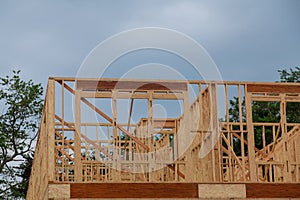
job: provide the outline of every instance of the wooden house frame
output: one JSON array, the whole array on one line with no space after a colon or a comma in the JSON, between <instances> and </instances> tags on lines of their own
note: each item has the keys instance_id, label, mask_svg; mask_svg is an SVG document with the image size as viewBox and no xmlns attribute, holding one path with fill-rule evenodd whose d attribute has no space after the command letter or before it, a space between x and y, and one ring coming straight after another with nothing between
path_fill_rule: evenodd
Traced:
<instances>
[{"instance_id":1,"label":"wooden house frame","mask_svg":"<svg viewBox=\"0 0 300 200\"><path fill-rule=\"evenodd\" d=\"M27 199L42 199L117 198L205 198L222 196L232 198L269 197L258 192L263 182L266 190L280 184L285 192L270 197L288 197L287 190L299 199L300 167L300 123L287 121L287 105L292 102L300 104L300 86L296 83L269 83L189 80L152 80L61 78L49 78L30 181ZM278 102L278 120L270 122L253 121L253 102ZM155 118L154 113L154 103L157 99L177 102L182 112L177 117ZM136 123L132 123L133 106L137 98L145 101L147 116L142 116ZM120 122L118 118L120 109L117 105L121 98L129 101L128 121ZM110 100L110 112L108 113L98 107L97 99ZM82 121L85 109L90 109L98 121ZM119 191L128 190L133 187L144 188L144 196L131 192L123 193ZM230 102L235 95L237 102L235 121L232 117ZM161 187L180 192L168 194ZM155 194L151 193L148 184L155 185ZM119 188L112 191L107 193L108 187ZM83 196L89 190L93 195ZM261 141L260 146L256 144L257 139Z\"/></svg>"}]
</instances>

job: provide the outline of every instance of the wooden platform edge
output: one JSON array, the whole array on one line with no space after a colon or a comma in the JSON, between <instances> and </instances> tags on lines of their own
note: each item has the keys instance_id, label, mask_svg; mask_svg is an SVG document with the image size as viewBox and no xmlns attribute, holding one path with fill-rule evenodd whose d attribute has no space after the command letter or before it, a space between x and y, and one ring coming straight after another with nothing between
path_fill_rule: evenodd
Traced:
<instances>
[{"instance_id":1,"label":"wooden platform edge","mask_svg":"<svg viewBox=\"0 0 300 200\"><path fill-rule=\"evenodd\" d=\"M246 194L247 198L300 198L300 183L287 183L277 184L261 183L263 184L257 183L249 183L247 184L246 185Z\"/></svg>"},{"instance_id":2,"label":"wooden platform edge","mask_svg":"<svg viewBox=\"0 0 300 200\"><path fill-rule=\"evenodd\" d=\"M102 183L87 183L83 184L77 183L73 183L75 184L71 184L70 191L71 189L71 198L100 198L98 197L105 198L198 198L198 184L194 183Z\"/></svg>"},{"instance_id":3,"label":"wooden platform edge","mask_svg":"<svg viewBox=\"0 0 300 200\"><path fill-rule=\"evenodd\" d=\"M237 198L241 199L256 198L300 198L300 183L294 183L271 184L261 183L82 183L60 184L51 183L49 188L55 188L55 194L59 194L59 189L63 190L64 194L69 194L71 199L90 198L185 198L189 199L196 198L220 198L220 194L224 198ZM66 191L68 187L70 192ZM65 187L60 187L62 185Z\"/></svg>"}]
</instances>

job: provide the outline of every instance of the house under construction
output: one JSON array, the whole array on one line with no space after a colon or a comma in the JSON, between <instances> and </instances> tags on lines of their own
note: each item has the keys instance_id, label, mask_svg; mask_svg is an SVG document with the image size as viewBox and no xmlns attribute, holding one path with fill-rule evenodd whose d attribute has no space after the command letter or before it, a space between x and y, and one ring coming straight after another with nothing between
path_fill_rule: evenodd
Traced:
<instances>
[{"instance_id":1,"label":"house under construction","mask_svg":"<svg viewBox=\"0 0 300 200\"><path fill-rule=\"evenodd\" d=\"M48 84L27 197L31 200L42 199L109 199L114 198L182 199L210 199L300 198L300 120L292 121L287 117L294 111L286 109L290 105L300 103L300 85L296 83L268 83L190 80L190 81L118 79L50 78ZM274 105L278 111L273 121L257 120L254 116L254 107L260 102L267 102L260 105ZM233 98L236 103L231 106Z\"/></svg>"}]
</instances>

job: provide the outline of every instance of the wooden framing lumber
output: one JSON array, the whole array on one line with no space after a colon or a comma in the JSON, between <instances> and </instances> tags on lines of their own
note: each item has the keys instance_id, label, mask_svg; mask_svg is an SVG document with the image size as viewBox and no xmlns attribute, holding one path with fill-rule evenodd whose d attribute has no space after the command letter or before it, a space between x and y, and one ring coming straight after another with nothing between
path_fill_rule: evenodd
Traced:
<instances>
[{"instance_id":1,"label":"wooden framing lumber","mask_svg":"<svg viewBox=\"0 0 300 200\"><path fill-rule=\"evenodd\" d=\"M47 135L48 145L47 143L48 149L48 180L50 181L54 181L55 156L54 152L55 146L54 140L55 130L54 122L55 108L55 81L50 79L48 82L48 89L47 87L48 92L47 96L48 98L46 102L46 108L47 115L46 113L47 119L47 126L46 124L47 130Z\"/></svg>"},{"instance_id":2,"label":"wooden framing lumber","mask_svg":"<svg viewBox=\"0 0 300 200\"><path fill-rule=\"evenodd\" d=\"M252 116L252 101L250 95L251 94L246 93L245 97L246 113L246 118L248 134L248 154L249 161L248 159L250 171L250 179L252 182L256 182L257 180L257 171L255 160L255 149L254 151L255 144L253 123ZM246 89L248 92L248 85Z\"/></svg>"},{"instance_id":3,"label":"wooden framing lumber","mask_svg":"<svg viewBox=\"0 0 300 200\"><path fill-rule=\"evenodd\" d=\"M111 123L114 121L107 115L98 108L91 103L86 99L82 97L80 99L89 107L95 111L108 121ZM122 131L128 136L131 138L140 145L147 150L149 150L149 147L148 147L137 139L137 138L124 129L123 127L117 124L116 123L116 127L120 129ZM65 84L66 89L72 93L73 94L75 94L75 92L72 88Z\"/></svg>"},{"instance_id":4,"label":"wooden framing lumber","mask_svg":"<svg viewBox=\"0 0 300 200\"><path fill-rule=\"evenodd\" d=\"M296 85L287 85L283 83L279 83L275 85L259 84L247 84L247 92L254 93L300 93L300 87Z\"/></svg>"},{"instance_id":5,"label":"wooden framing lumber","mask_svg":"<svg viewBox=\"0 0 300 200\"><path fill-rule=\"evenodd\" d=\"M183 90L186 91L187 89L187 84L183 82L175 82L167 81L169 82L155 81L136 81L124 80L120 79L120 80L105 81L97 80L77 80L76 85L76 89L83 90L83 91L88 90L86 91L109 90L118 90L123 89L127 90L146 91L150 90L169 91L179 91Z\"/></svg>"},{"instance_id":6,"label":"wooden framing lumber","mask_svg":"<svg viewBox=\"0 0 300 200\"><path fill-rule=\"evenodd\" d=\"M135 183L139 189L144 188L144 194L150 198L165 198L165 188L158 196L149 193L151 183L173 190L180 183L184 182L191 185L181 185L191 192L188 197L198 198L200 194L198 189L223 187L227 184L244 184L247 198L291 197L281 189L276 195L263 195L261 187L267 191L279 184L294 193L299 187L292 184L300 184L300 122L289 122L288 115L292 111L287 109L288 102L300 103L300 83L264 83L229 81L203 81L199 80L179 81L157 80L134 80L71 78L56 78L49 79L34 163L29 186L28 199L45 199L47 192L47 184L71 184L70 196L84 195L78 191L83 189L88 191L98 184L102 189L113 185L119 188L131 187ZM253 102L276 102L281 105L278 114L280 121L260 122L253 121ZM155 118L156 99L167 102L178 101L180 113L177 117ZM102 117L101 122L83 122L81 118L81 105L86 105L94 113ZM114 198L130 198L139 196L134 189L130 188L126 192L115 195L108 191L101 193ZM91 101L97 98L107 98L111 104L111 112L96 106ZM126 120L122 120L123 108L118 106L119 99L127 99L131 102ZM236 115L232 116L230 101L233 96L237 96ZM191 88L196 88L195 97L191 96ZM74 100L74 111L71 107L70 95ZM135 101L143 101L143 104L132 106ZM174 192L173 197L182 195ZM91 194L101 195L97 191ZM36 189L39 184L42 189ZM209 185L217 183L221 185ZM165 185L171 183L176 185Z\"/></svg>"}]
</instances>

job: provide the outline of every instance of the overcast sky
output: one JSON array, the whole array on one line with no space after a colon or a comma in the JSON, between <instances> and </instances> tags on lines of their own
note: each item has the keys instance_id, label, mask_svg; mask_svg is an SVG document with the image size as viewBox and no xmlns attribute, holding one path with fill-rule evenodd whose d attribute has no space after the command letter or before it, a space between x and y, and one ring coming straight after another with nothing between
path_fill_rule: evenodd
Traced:
<instances>
[{"instance_id":1,"label":"overcast sky","mask_svg":"<svg viewBox=\"0 0 300 200\"><path fill-rule=\"evenodd\" d=\"M6 75L13 69L20 69L24 78L45 84L49 76L63 76L74 77L84 59L95 46L110 36L129 29L145 27L160 27L172 29L179 31L193 38L207 50L219 69L224 80L267 81L273 81L278 80L278 69L300 66L300 0L262 0L192 1L140 1L81 1L77 0L37 1L28 1L0 0L0 76ZM152 62L152 58L160 52L149 52L150 57L137 55L125 57L124 63L134 68L137 64L136 59L139 65Z\"/></svg>"}]
</instances>

